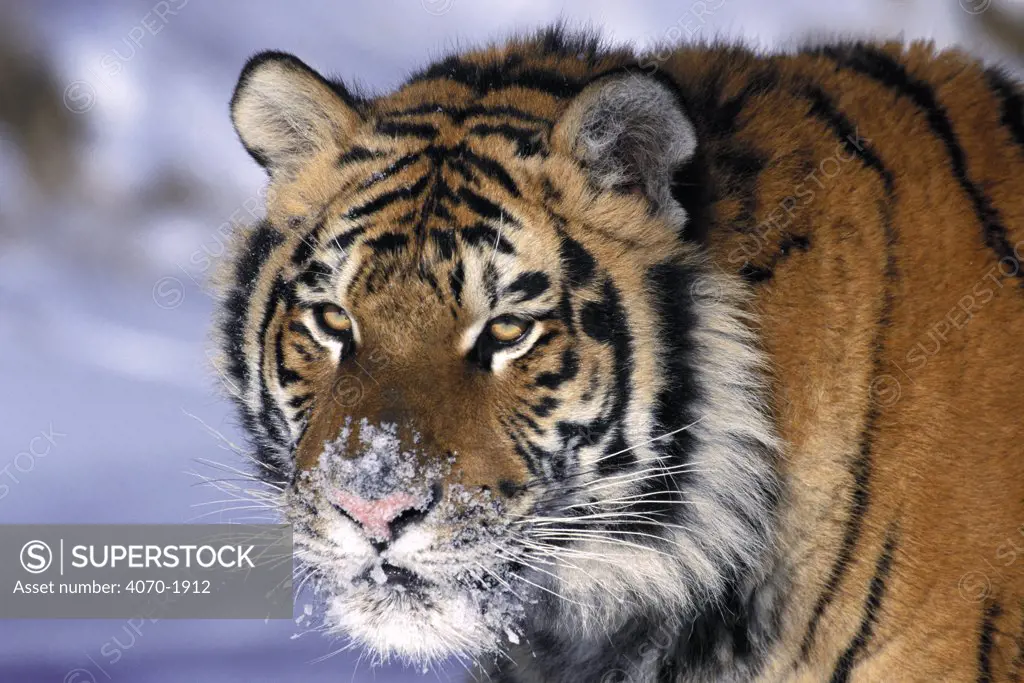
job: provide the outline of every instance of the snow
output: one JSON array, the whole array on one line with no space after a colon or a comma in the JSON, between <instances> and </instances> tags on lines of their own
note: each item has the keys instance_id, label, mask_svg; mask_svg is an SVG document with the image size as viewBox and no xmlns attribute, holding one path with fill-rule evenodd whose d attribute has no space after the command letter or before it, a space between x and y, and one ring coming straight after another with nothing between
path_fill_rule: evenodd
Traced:
<instances>
[{"instance_id":1,"label":"snow","mask_svg":"<svg viewBox=\"0 0 1024 683\"><path fill-rule=\"evenodd\" d=\"M79 184L44 204L19 173L19 160L8 141L0 139L0 226L13 225L15 238L0 234L0 523L187 522L207 513L225 494L197 484L196 475L225 476L196 458L244 469L246 461L225 442L243 443L229 407L218 395L204 347L211 302L202 287L222 244L224 225L252 215L264 178L235 140L225 105L245 57L268 47L293 51L313 65L375 90L391 87L426 60L458 44L485 40L561 18L603 26L611 38L651 43L681 35L705 38L742 36L757 45L785 44L821 32L932 37L942 45L961 40L979 46L955 2L937 8L925 0L873 0L842 4L797 0L703 0L707 15L694 25L694 3L660 0L642 3L607 0L526 0L487 4L468 0L394 0L354 3L171 0L180 10L129 48L155 2L45 0L19 4L22 23L57 66L62 84L85 83L94 105L79 117L89 134L80 154ZM336 651L345 644L317 633L308 596L298 596L295 621L0 621L0 681L90 683L97 681L164 682L383 681L463 680L466 672L458 665L437 674L391 666L371 671L357 652ZM178 179L190 200L154 208L144 199L169 178ZM203 517L197 521L274 521L270 511L236 509ZM49 434L48 447L29 452L34 437Z\"/></svg>"},{"instance_id":2,"label":"snow","mask_svg":"<svg viewBox=\"0 0 1024 683\"><path fill-rule=\"evenodd\" d=\"M357 425L345 424L336 440L325 445L317 468L308 475L316 479L313 488L319 490L330 488L326 482L336 482L335 486L351 493L366 501L380 501L396 494L407 494L425 506L431 504L430 485L441 478L444 468L437 464L421 465L422 457L414 447L411 451L402 447L396 424L372 425L364 419ZM353 428L357 430L360 452L357 458L348 456L349 440ZM413 447L419 440L419 435L413 435Z\"/></svg>"},{"instance_id":3,"label":"snow","mask_svg":"<svg viewBox=\"0 0 1024 683\"><path fill-rule=\"evenodd\" d=\"M370 576L373 581L378 585L385 585L388 580L387 576L383 569L382 565L377 565L371 572Z\"/></svg>"}]
</instances>

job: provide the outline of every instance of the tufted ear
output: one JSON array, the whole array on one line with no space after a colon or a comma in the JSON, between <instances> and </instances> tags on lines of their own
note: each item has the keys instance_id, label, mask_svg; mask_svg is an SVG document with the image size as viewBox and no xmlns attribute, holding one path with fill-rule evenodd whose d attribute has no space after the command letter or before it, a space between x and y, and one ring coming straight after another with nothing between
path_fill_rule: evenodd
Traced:
<instances>
[{"instance_id":1,"label":"tufted ear","mask_svg":"<svg viewBox=\"0 0 1024 683\"><path fill-rule=\"evenodd\" d=\"M248 153L273 176L293 171L316 153L330 148L351 134L362 120L356 108L356 101L341 85L327 80L294 56L278 52L264 52L252 57L243 69L231 101L231 114L235 129Z\"/></svg>"},{"instance_id":2,"label":"tufted ear","mask_svg":"<svg viewBox=\"0 0 1024 683\"><path fill-rule=\"evenodd\" d=\"M694 127L684 112L678 96L670 86L648 75L630 72L601 77L586 87L570 105L556 126L553 138L554 147L573 156L585 167L594 183L602 189L644 193L658 212L675 222L685 220L685 210L672 198L671 188L674 171L694 156L697 145Z\"/></svg>"}]
</instances>

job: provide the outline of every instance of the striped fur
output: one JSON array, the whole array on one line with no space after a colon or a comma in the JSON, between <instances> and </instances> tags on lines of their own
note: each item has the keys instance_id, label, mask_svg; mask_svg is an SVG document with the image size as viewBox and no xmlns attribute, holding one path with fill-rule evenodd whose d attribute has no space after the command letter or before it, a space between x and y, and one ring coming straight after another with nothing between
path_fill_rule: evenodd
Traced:
<instances>
[{"instance_id":1,"label":"striped fur","mask_svg":"<svg viewBox=\"0 0 1024 683\"><path fill-rule=\"evenodd\" d=\"M1024 426L1013 401L1024 374L1019 339L1024 337L1023 97L1017 83L958 52L937 53L926 45L842 44L765 58L734 47L685 47L644 56L559 29L441 60L386 96L360 98L287 55L265 52L246 66L232 104L241 141L271 177L267 220L240 231L221 277L223 298L216 327L222 373L253 441L262 472L281 500L334 627L385 659L395 655L423 665L452 655L471 659L498 682L1021 680L1024 667ZM433 491L430 505L388 546L368 542L332 500L382 453L410 466L406 484ZM490 341L487 322L508 314L532 323L511 348ZM342 307L354 322L349 337L326 330L316 312L324 303Z\"/></svg>"}]
</instances>

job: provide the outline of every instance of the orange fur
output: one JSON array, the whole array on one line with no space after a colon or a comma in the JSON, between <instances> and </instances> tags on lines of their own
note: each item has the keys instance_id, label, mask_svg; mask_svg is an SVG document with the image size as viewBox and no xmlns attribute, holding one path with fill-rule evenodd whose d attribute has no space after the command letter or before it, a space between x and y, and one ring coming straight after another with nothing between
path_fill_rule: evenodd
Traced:
<instances>
[{"instance_id":1,"label":"orange fur","mask_svg":"<svg viewBox=\"0 0 1024 683\"><path fill-rule=\"evenodd\" d=\"M513 106L536 118L506 122L535 132L550 148L549 159L515 159L514 143L497 134L473 141L473 148L507 161L528 201L510 202L507 209L536 232L536 263L559 249L540 205L555 210L627 293L644 289L639 272L668 253L691 253L647 216L641 199L594 192L569 157L557 123L585 82L601 73L627 66L669 77L679 88L700 143L706 234L696 237L724 277L751 284L747 306L760 320L758 332L771 363L772 409L785 448L779 467L785 486L778 543L792 582L781 630L758 681L821 681L843 669L852 681L1021 680L1024 672L1024 425L1018 401L1024 381L1024 200L1024 148L1002 115L1006 105L980 63L958 51L937 53L928 45L849 46L764 58L735 47L685 47L657 56L614 51L573 54L524 39L459 56L462 64L493 65L508 72L543 71L564 76L565 94L513 87L490 93L446 79L444 70L360 106L368 122L428 103L452 108ZM389 362L360 384L365 414L390 414L381 387L397 387L427 431L467 457L459 462L465 481L479 485L527 481L530 476L511 448L481 449L494 425L489 418L506 396L459 376L446 310L424 307L430 290L408 290L408 308L383 310L374 301L352 302L357 319L374 320L365 346L386 345ZM365 175L333 161L355 144L413 150L418 143L365 131L335 141L286 178L276 178L268 215L283 237L254 286L268 290L292 252L326 214L346 210L345 188ZM300 465L315 462L319 447L350 412L342 401L321 401L312 408L311 425L299 450ZM428 111L406 118L438 126L440 143L455 146L466 139L468 125ZM311 361L302 370L314 395L330 395L335 378ZM657 385L656 358L639 359L637 372ZM394 203L376 217L388 227L408 206ZM432 410L438 392L458 394L445 413ZM894 84L868 72L880 63ZM418 332L410 337L405 323L414 316ZM283 308L271 328L287 327ZM640 311L631 324L651 326ZM457 211L454 224L473 221ZM306 363L292 349L289 363Z\"/></svg>"}]
</instances>

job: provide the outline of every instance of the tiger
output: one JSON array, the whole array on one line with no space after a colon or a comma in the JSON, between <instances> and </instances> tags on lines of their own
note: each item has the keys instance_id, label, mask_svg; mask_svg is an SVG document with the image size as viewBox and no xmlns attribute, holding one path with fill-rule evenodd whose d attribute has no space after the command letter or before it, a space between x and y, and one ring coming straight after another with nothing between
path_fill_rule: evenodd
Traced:
<instances>
[{"instance_id":1,"label":"tiger","mask_svg":"<svg viewBox=\"0 0 1024 683\"><path fill-rule=\"evenodd\" d=\"M292 528L300 575L317 592L326 629L382 663L397 661L422 669L459 661L479 679L507 683L675 683L705 681L1020 681L1024 676L1024 429L1018 391L1024 384L1024 92L1009 73L960 51L918 42L836 41L771 54L721 42L638 48L560 25L442 56L388 93L368 94L318 72L291 54L268 50L249 59L229 104L234 128L245 149L268 174L265 217L236 230L220 273L214 332L220 374L250 442L264 494Z\"/></svg>"}]
</instances>

